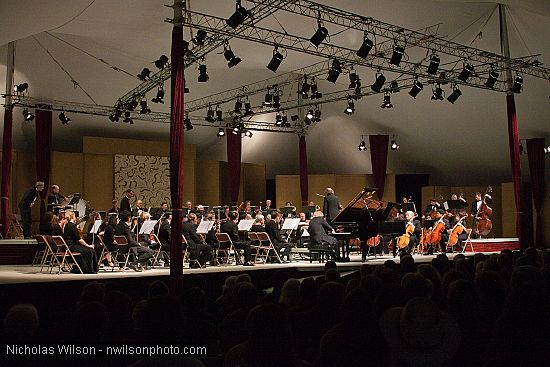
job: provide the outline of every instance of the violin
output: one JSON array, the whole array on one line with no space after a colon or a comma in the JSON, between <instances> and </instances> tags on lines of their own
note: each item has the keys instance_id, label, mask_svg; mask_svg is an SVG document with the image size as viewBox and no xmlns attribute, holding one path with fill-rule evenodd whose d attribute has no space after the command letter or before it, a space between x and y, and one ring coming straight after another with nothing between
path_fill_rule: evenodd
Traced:
<instances>
[{"instance_id":1,"label":"violin","mask_svg":"<svg viewBox=\"0 0 550 367\"><path fill-rule=\"evenodd\" d=\"M458 239L459 235L463 233L466 229L462 223L463 220L468 217L468 215L464 215L466 216L461 217L457 223L456 223L451 232L448 243L449 246L454 246L458 243Z\"/></svg>"}]
</instances>

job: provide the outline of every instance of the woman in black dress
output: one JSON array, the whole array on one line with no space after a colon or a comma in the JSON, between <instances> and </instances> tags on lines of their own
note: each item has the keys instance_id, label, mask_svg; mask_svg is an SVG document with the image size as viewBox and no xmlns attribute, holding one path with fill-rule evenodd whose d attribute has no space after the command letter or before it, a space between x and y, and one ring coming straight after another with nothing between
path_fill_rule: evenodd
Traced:
<instances>
[{"instance_id":1,"label":"woman in black dress","mask_svg":"<svg viewBox=\"0 0 550 367\"><path fill-rule=\"evenodd\" d=\"M84 274L85 273L97 273L98 269L98 265L97 256L93 246L86 243L81 237L76 224L76 218L74 212L69 211L65 213L66 224L63 228L63 237L71 252L80 252L82 255L76 258Z\"/></svg>"}]
</instances>

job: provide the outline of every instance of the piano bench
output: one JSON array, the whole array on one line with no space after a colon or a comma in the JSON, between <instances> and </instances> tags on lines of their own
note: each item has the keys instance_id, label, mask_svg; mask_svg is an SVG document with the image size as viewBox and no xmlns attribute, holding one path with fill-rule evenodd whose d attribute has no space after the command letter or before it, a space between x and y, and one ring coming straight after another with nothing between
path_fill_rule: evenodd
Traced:
<instances>
[{"instance_id":1,"label":"piano bench","mask_svg":"<svg viewBox=\"0 0 550 367\"><path fill-rule=\"evenodd\" d=\"M329 248L325 246L322 246L318 247L310 247L309 250L309 257L310 263L312 263L314 254L317 254L319 263L324 262L325 262L325 253L326 255L326 261L330 260L331 256L334 260L334 251Z\"/></svg>"}]
</instances>

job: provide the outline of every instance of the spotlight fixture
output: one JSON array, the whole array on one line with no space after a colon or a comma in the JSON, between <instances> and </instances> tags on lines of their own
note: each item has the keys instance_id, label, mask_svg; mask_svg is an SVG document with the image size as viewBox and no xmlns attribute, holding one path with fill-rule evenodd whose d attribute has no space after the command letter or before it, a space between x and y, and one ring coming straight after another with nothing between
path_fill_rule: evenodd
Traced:
<instances>
[{"instance_id":1,"label":"spotlight fixture","mask_svg":"<svg viewBox=\"0 0 550 367\"><path fill-rule=\"evenodd\" d=\"M151 71L147 68L144 68L141 72L141 73L136 76L142 81L144 81L150 77L150 75Z\"/></svg>"},{"instance_id":2,"label":"spotlight fixture","mask_svg":"<svg viewBox=\"0 0 550 367\"><path fill-rule=\"evenodd\" d=\"M110 115L109 114L109 119L113 122L119 122L120 117L122 116L122 112L118 106L114 109L116 110Z\"/></svg>"},{"instance_id":3,"label":"spotlight fixture","mask_svg":"<svg viewBox=\"0 0 550 367\"><path fill-rule=\"evenodd\" d=\"M453 89L453 92L449 95L447 99L449 102L454 104L457 100L462 94L462 93L458 87L456 85Z\"/></svg>"},{"instance_id":4,"label":"spotlight fixture","mask_svg":"<svg viewBox=\"0 0 550 367\"><path fill-rule=\"evenodd\" d=\"M438 83L432 90L433 94L431 98L433 100L443 100L444 98L444 93L442 89L440 84Z\"/></svg>"},{"instance_id":5,"label":"spotlight fixture","mask_svg":"<svg viewBox=\"0 0 550 367\"><path fill-rule=\"evenodd\" d=\"M474 69L473 65L465 63L463 69L459 75L458 78L459 79L465 82L466 82L469 77L470 77L474 70Z\"/></svg>"},{"instance_id":6,"label":"spotlight fixture","mask_svg":"<svg viewBox=\"0 0 550 367\"><path fill-rule=\"evenodd\" d=\"M321 116L322 114L319 108L317 108L314 112L314 121L316 122L320 122L321 120Z\"/></svg>"},{"instance_id":7,"label":"spotlight fixture","mask_svg":"<svg viewBox=\"0 0 550 367\"><path fill-rule=\"evenodd\" d=\"M311 88L311 99L318 99L322 98L322 92L321 94L318 90L317 82L313 81L310 88ZM307 96L307 93L306 94Z\"/></svg>"},{"instance_id":8,"label":"spotlight fixture","mask_svg":"<svg viewBox=\"0 0 550 367\"><path fill-rule=\"evenodd\" d=\"M64 125L68 125L71 121L71 119L65 115L66 114L62 111L59 115L59 118L62 124Z\"/></svg>"},{"instance_id":9,"label":"spotlight fixture","mask_svg":"<svg viewBox=\"0 0 550 367\"><path fill-rule=\"evenodd\" d=\"M348 87L350 89L356 89L361 87L361 83L360 79L358 75L355 71L351 71L353 72L350 72L349 77L350 83Z\"/></svg>"},{"instance_id":10,"label":"spotlight fixture","mask_svg":"<svg viewBox=\"0 0 550 367\"><path fill-rule=\"evenodd\" d=\"M163 105L164 101L163 100L165 93L164 89L162 85L161 84L158 88L157 92L156 97L152 98L152 100L151 101L155 103L162 103Z\"/></svg>"},{"instance_id":11,"label":"spotlight fixture","mask_svg":"<svg viewBox=\"0 0 550 367\"><path fill-rule=\"evenodd\" d=\"M25 82L17 85L14 85L14 92L17 94L21 94L25 92L28 88L28 83Z\"/></svg>"},{"instance_id":12,"label":"spotlight fixture","mask_svg":"<svg viewBox=\"0 0 550 367\"><path fill-rule=\"evenodd\" d=\"M270 70L274 72L276 72L282 62L284 58L282 54L277 50L277 46L274 48L272 58L266 67Z\"/></svg>"},{"instance_id":13,"label":"spotlight fixture","mask_svg":"<svg viewBox=\"0 0 550 367\"><path fill-rule=\"evenodd\" d=\"M378 74L374 84L372 84L371 89L376 92L379 94L386 80L386 77L382 74Z\"/></svg>"},{"instance_id":14,"label":"spotlight fixture","mask_svg":"<svg viewBox=\"0 0 550 367\"><path fill-rule=\"evenodd\" d=\"M214 111L213 111L211 106L209 106L205 120L208 122L215 122L214 117Z\"/></svg>"},{"instance_id":15,"label":"spotlight fixture","mask_svg":"<svg viewBox=\"0 0 550 367\"><path fill-rule=\"evenodd\" d=\"M185 57L190 51L189 48L189 42L182 40L182 52Z\"/></svg>"},{"instance_id":16,"label":"spotlight fixture","mask_svg":"<svg viewBox=\"0 0 550 367\"><path fill-rule=\"evenodd\" d=\"M283 122L282 115L278 114L276 116L275 122L276 120L276 126L282 126Z\"/></svg>"},{"instance_id":17,"label":"spotlight fixture","mask_svg":"<svg viewBox=\"0 0 550 367\"><path fill-rule=\"evenodd\" d=\"M295 122L296 121L298 120L299 116L297 115L292 115L291 117L291 121Z\"/></svg>"},{"instance_id":18,"label":"spotlight fixture","mask_svg":"<svg viewBox=\"0 0 550 367\"><path fill-rule=\"evenodd\" d=\"M240 133L240 129L239 125L237 125L233 127L231 132L233 133L231 134L238 135Z\"/></svg>"},{"instance_id":19,"label":"spotlight fixture","mask_svg":"<svg viewBox=\"0 0 550 367\"><path fill-rule=\"evenodd\" d=\"M393 104L391 102L391 96L389 92L386 92L384 96L383 103L380 107L383 108L393 108Z\"/></svg>"},{"instance_id":20,"label":"spotlight fixture","mask_svg":"<svg viewBox=\"0 0 550 367\"><path fill-rule=\"evenodd\" d=\"M246 130L244 134L244 136L251 138L252 138L253 134L250 130Z\"/></svg>"},{"instance_id":21,"label":"spotlight fixture","mask_svg":"<svg viewBox=\"0 0 550 367\"><path fill-rule=\"evenodd\" d=\"M311 87L307 80L307 75L304 75L304 80L301 86L301 90L298 92L301 93L302 98L308 99L308 92L310 91L310 87Z\"/></svg>"},{"instance_id":22,"label":"spotlight fixture","mask_svg":"<svg viewBox=\"0 0 550 367\"><path fill-rule=\"evenodd\" d=\"M354 114L355 108L354 103L351 97L348 97L347 104L347 105L344 112L348 115L350 115Z\"/></svg>"},{"instance_id":23,"label":"spotlight fixture","mask_svg":"<svg viewBox=\"0 0 550 367\"><path fill-rule=\"evenodd\" d=\"M209 79L209 77L207 73L207 66L204 64L202 64L198 66L199 71L198 82L207 82Z\"/></svg>"},{"instance_id":24,"label":"spotlight fixture","mask_svg":"<svg viewBox=\"0 0 550 367\"><path fill-rule=\"evenodd\" d=\"M390 147L391 150L398 150L400 149L400 145L397 143L396 139L392 139Z\"/></svg>"},{"instance_id":25,"label":"spotlight fixture","mask_svg":"<svg viewBox=\"0 0 550 367\"><path fill-rule=\"evenodd\" d=\"M550 152L550 145L546 146L548 147L543 148L545 154L549 154Z\"/></svg>"},{"instance_id":26,"label":"spotlight fixture","mask_svg":"<svg viewBox=\"0 0 550 367\"><path fill-rule=\"evenodd\" d=\"M26 108L25 108L22 113L24 118L24 121L32 121L35 117L35 115Z\"/></svg>"},{"instance_id":27,"label":"spotlight fixture","mask_svg":"<svg viewBox=\"0 0 550 367\"><path fill-rule=\"evenodd\" d=\"M268 88L267 92L265 95L263 105L267 107L270 107L272 104L273 100L273 96L271 93L270 88Z\"/></svg>"},{"instance_id":28,"label":"spotlight fixture","mask_svg":"<svg viewBox=\"0 0 550 367\"><path fill-rule=\"evenodd\" d=\"M207 32L203 30L198 30L196 35L195 36L192 40L192 41L196 46L200 46L204 45L204 42L206 38L207 34Z\"/></svg>"},{"instance_id":29,"label":"spotlight fixture","mask_svg":"<svg viewBox=\"0 0 550 367\"><path fill-rule=\"evenodd\" d=\"M494 88L495 85L498 80L499 74L499 73L493 70L489 73L489 74L488 78L485 83L485 86L489 88Z\"/></svg>"},{"instance_id":30,"label":"spotlight fixture","mask_svg":"<svg viewBox=\"0 0 550 367\"><path fill-rule=\"evenodd\" d=\"M228 44L224 45L224 52L223 54L226 59L228 62L228 67L231 68L235 66L241 62L241 58L235 56L235 55Z\"/></svg>"},{"instance_id":31,"label":"spotlight fixture","mask_svg":"<svg viewBox=\"0 0 550 367\"><path fill-rule=\"evenodd\" d=\"M159 69L164 69L167 65L169 60L167 56L165 55L161 55L158 60L157 60L154 62L155 66ZM185 40L184 42L186 43ZM188 42L187 45L188 47Z\"/></svg>"},{"instance_id":32,"label":"spotlight fixture","mask_svg":"<svg viewBox=\"0 0 550 367\"><path fill-rule=\"evenodd\" d=\"M129 111L125 111L124 113L124 117L123 122L126 123L133 124L133 119L131 117L131 112Z\"/></svg>"},{"instance_id":33,"label":"spotlight fixture","mask_svg":"<svg viewBox=\"0 0 550 367\"><path fill-rule=\"evenodd\" d=\"M363 140L359 143L358 148L358 150L361 151L365 151L367 147L366 148L366 144L364 140Z\"/></svg>"},{"instance_id":34,"label":"spotlight fixture","mask_svg":"<svg viewBox=\"0 0 550 367\"><path fill-rule=\"evenodd\" d=\"M250 116L254 114L254 112L252 110L251 105L249 101L245 102L245 111L244 116Z\"/></svg>"},{"instance_id":35,"label":"spotlight fixture","mask_svg":"<svg viewBox=\"0 0 550 367\"><path fill-rule=\"evenodd\" d=\"M241 2L242 1L238 0L236 2L236 11L226 20L226 24L232 28L235 29L244 22L244 20L248 17L250 13L248 10L241 6Z\"/></svg>"},{"instance_id":36,"label":"spotlight fixture","mask_svg":"<svg viewBox=\"0 0 550 367\"><path fill-rule=\"evenodd\" d=\"M511 90L514 93L521 93L521 91L523 84L523 80L522 76L518 74L514 80Z\"/></svg>"},{"instance_id":37,"label":"spotlight fixture","mask_svg":"<svg viewBox=\"0 0 550 367\"><path fill-rule=\"evenodd\" d=\"M127 109L127 110L132 111L134 111L137 106L138 106L139 102L136 99L132 100L129 104L128 102Z\"/></svg>"},{"instance_id":38,"label":"spotlight fixture","mask_svg":"<svg viewBox=\"0 0 550 367\"><path fill-rule=\"evenodd\" d=\"M404 49L402 46L398 46L396 45L393 50L393 52L392 56L390 60L390 64L397 66L399 66L400 63L402 59L404 53Z\"/></svg>"},{"instance_id":39,"label":"spotlight fixture","mask_svg":"<svg viewBox=\"0 0 550 367\"><path fill-rule=\"evenodd\" d=\"M223 121L223 112L218 104L216 107L216 112L215 110L216 116L216 121Z\"/></svg>"},{"instance_id":40,"label":"spotlight fixture","mask_svg":"<svg viewBox=\"0 0 550 367\"><path fill-rule=\"evenodd\" d=\"M426 72L432 75L436 75L437 73L440 62L440 58L435 54L431 56L430 63Z\"/></svg>"},{"instance_id":41,"label":"spotlight fixture","mask_svg":"<svg viewBox=\"0 0 550 367\"><path fill-rule=\"evenodd\" d=\"M288 116L284 115L282 117L282 126L285 127L289 127L291 126L289 122L288 121Z\"/></svg>"},{"instance_id":42,"label":"spotlight fixture","mask_svg":"<svg viewBox=\"0 0 550 367\"><path fill-rule=\"evenodd\" d=\"M318 28L314 35L311 37L310 41L311 45L315 47L316 48L323 42L328 35L328 31L325 27L321 25L320 20L318 23Z\"/></svg>"},{"instance_id":43,"label":"spotlight fixture","mask_svg":"<svg viewBox=\"0 0 550 367\"><path fill-rule=\"evenodd\" d=\"M393 80L390 84L390 90L392 93L396 93L400 91L399 86L399 84L397 80Z\"/></svg>"},{"instance_id":44,"label":"spotlight fixture","mask_svg":"<svg viewBox=\"0 0 550 367\"><path fill-rule=\"evenodd\" d=\"M334 59L332 63L331 68L328 73L327 80L330 82L335 83L339 76L342 72L342 68L341 64L338 60Z\"/></svg>"},{"instance_id":45,"label":"spotlight fixture","mask_svg":"<svg viewBox=\"0 0 550 367\"><path fill-rule=\"evenodd\" d=\"M357 53L358 56L364 59L366 59L374 44L373 41L368 38L366 34L365 34L363 42Z\"/></svg>"},{"instance_id":46,"label":"spotlight fixture","mask_svg":"<svg viewBox=\"0 0 550 367\"><path fill-rule=\"evenodd\" d=\"M151 109L149 108L146 100L142 100L140 103L141 108L140 113L141 114L147 114L151 113Z\"/></svg>"},{"instance_id":47,"label":"spotlight fixture","mask_svg":"<svg viewBox=\"0 0 550 367\"><path fill-rule=\"evenodd\" d=\"M237 101L235 103L234 108L234 112L238 114L240 114L242 109L242 103L238 98Z\"/></svg>"},{"instance_id":48,"label":"spotlight fixture","mask_svg":"<svg viewBox=\"0 0 550 367\"><path fill-rule=\"evenodd\" d=\"M306 115L306 120L309 120L310 123L312 121L314 117L314 113L313 109L312 109L308 110L308 111Z\"/></svg>"},{"instance_id":49,"label":"spotlight fixture","mask_svg":"<svg viewBox=\"0 0 550 367\"><path fill-rule=\"evenodd\" d=\"M217 133L217 137L221 137L225 136L225 129L223 128L219 128Z\"/></svg>"},{"instance_id":50,"label":"spotlight fixture","mask_svg":"<svg viewBox=\"0 0 550 367\"><path fill-rule=\"evenodd\" d=\"M273 96L273 100L272 107L277 110L281 107L280 102L280 95L278 94L274 94ZM277 91L276 91L277 93L279 92Z\"/></svg>"},{"instance_id":51,"label":"spotlight fixture","mask_svg":"<svg viewBox=\"0 0 550 367\"><path fill-rule=\"evenodd\" d=\"M186 131L189 131L193 129L193 126L191 121L187 115L184 120L184 124Z\"/></svg>"},{"instance_id":52,"label":"spotlight fixture","mask_svg":"<svg viewBox=\"0 0 550 367\"><path fill-rule=\"evenodd\" d=\"M423 84L416 79L415 79L413 83L413 86L409 92L409 95L416 99L417 95L423 90Z\"/></svg>"}]
</instances>

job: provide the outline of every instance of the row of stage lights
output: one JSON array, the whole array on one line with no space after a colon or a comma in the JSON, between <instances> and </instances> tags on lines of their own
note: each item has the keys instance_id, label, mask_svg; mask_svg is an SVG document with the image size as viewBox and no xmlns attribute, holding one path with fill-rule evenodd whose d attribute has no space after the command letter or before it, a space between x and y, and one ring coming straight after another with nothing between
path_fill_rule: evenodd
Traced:
<instances>
[{"instance_id":1,"label":"row of stage lights","mask_svg":"<svg viewBox=\"0 0 550 367\"><path fill-rule=\"evenodd\" d=\"M358 150L360 151L364 151L367 150L367 146L364 137L365 139L365 135L361 135L361 140L358 146ZM398 144L396 136L393 136L391 141L390 144L390 149L393 150L398 150L400 149L400 145Z\"/></svg>"}]
</instances>

